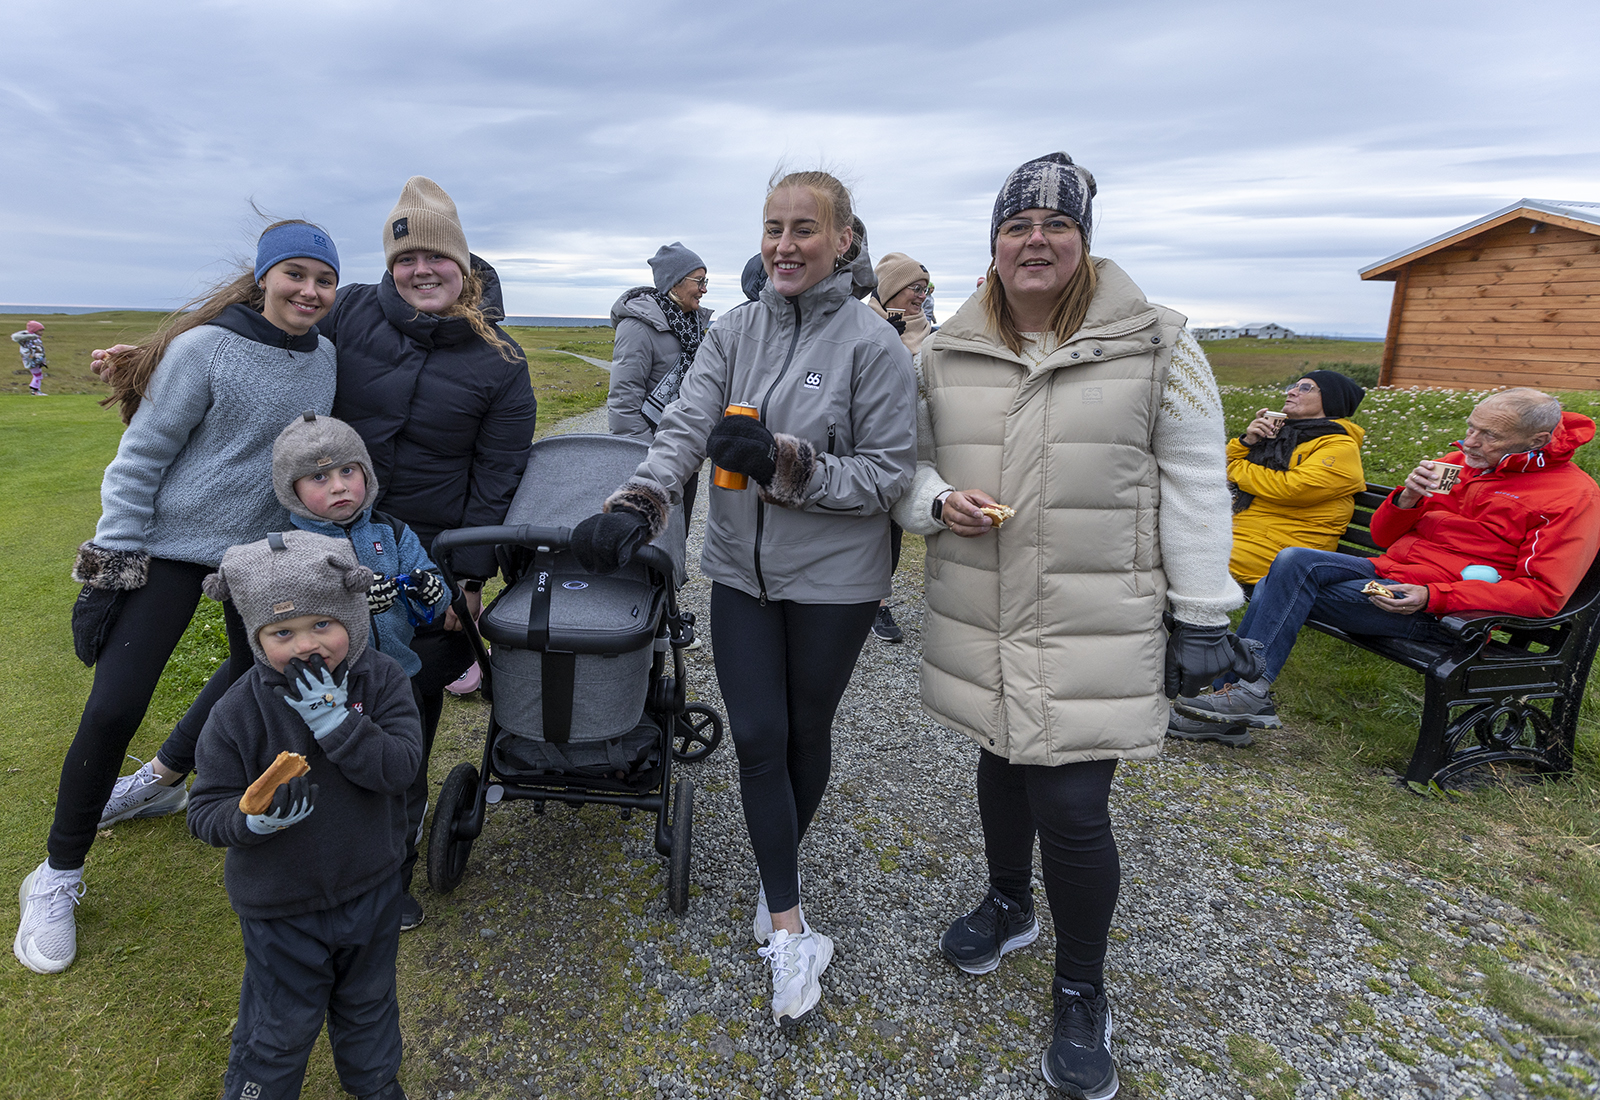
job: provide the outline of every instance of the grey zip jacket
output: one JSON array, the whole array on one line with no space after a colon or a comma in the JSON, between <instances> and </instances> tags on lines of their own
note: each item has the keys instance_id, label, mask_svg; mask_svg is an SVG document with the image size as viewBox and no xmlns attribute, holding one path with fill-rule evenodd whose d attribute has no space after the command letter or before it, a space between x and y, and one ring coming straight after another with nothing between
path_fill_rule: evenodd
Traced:
<instances>
[{"instance_id":1,"label":"grey zip jacket","mask_svg":"<svg viewBox=\"0 0 1600 1100\"><path fill-rule=\"evenodd\" d=\"M665 375L678 363L682 348L678 337L672 332L652 287L642 286L627 290L612 307L611 318L615 339L607 404L609 432L650 442L654 435L640 410L644 401ZM696 310L696 320L703 332L709 324L714 313L705 307Z\"/></svg>"},{"instance_id":2,"label":"grey zip jacket","mask_svg":"<svg viewBox=\"0 0 1600 1100\"><path fill-rule=\"evenodd\" d=\"M890 594L889 510L909 487L916 463L915 378L911 357L893 328L852 295L854 269L866 261L865 249L854 265L834 273L791 300L767 284L756 303L728 313L707 334L636 475L660 483L678 500L680 485L705 460L707 437L732 402L756 406L769 430L811 442L818 460L799 509L763 503L753 482L743 492L712 487L701 571L710 579L758 598L817 604L850 604L881 600Z\"/></svg>"}]
</instances>

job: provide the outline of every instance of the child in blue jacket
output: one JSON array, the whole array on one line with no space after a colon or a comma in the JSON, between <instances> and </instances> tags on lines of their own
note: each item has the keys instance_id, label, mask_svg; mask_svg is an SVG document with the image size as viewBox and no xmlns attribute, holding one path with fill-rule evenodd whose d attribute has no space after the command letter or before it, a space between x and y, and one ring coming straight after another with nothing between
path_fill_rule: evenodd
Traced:
<instances>
[{"instance_id":1,"label":"child in blue jacket","mask_svg":"<svg viewBox=\"0 0 1600 1100\"><path fill-rule=\"evenodd\" d=\"M380 492L368 451L357 431L340 419L307 411L284 428L273 446L272 487L297 528L350 542L358 560L376 574L368 595L374 648L396 659L413 683L423 664L410 646L416 622L432 622L451 602L438 572L415 533L401 521L373 509ZM427 744L417 777L406 798L411 829L402 871L402 931L420 925L424 913L409 890L429 794L426 760L432 744Z\"/></svg>"}]
</instances>

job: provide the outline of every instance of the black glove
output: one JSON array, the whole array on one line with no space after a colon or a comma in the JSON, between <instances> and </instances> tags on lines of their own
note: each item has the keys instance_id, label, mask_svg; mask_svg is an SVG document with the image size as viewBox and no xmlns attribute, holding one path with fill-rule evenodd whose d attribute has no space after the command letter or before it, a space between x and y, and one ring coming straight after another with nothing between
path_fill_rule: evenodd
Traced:
<instances>
[{"instance_id":1,"label":"black glove","mask_svg":"<svg viewBox=\"0 0 1600 1100\"><path fill-rule=\"evenodd\" d=\"M891 314L887 319L889 323L899 335L904 335L907 325L904 314L897 315Z\"/></svg>"},{"instance_id":2,"label":"black glove","mask_svg":"<svg viewBox=\"0 0 1600 1100\"><path fill-rule=\"evenodd\" d=\"M367 598L369 614L376 616L388 611L394 605L399 589L396 578L375 573L374 578L367 592Z\"/></svg>"},{"instance_id":3,"label":"black glove","mask_svg":"<svg viewBox=\"0 0 1600 1100\"><path fill-rule=\"evenodd\" d=\"M578 563L588 572L602 575L615 572L631 559L636 550L650 541L649 521L631 511L619 510L595 514L581 521L571 531L570 547Z\"/></svg>"},{"instance_id":4,"label":"black glove","mask_svg":"<svg viewBox=\"0 0 1600 1100\"><path fill-rule=\"evenodd\" d=\"M71 613L71 625L76 656L87 666L93 667L119 616L129 594L127 590L104 589L85 584L76 600Z\"/></svg>"},{"instance_id":5,"label":"black glove","mask_svg":"<svg viewBox=\"0 0 1600 1100\"><path fill-rule=\"evenodd\" d=\"M776 471L776 444L772 433L755 417L731 415L725 417L712 430L707 441L708 455L719 468L750 477L763 487L769 485Z\"/></svg>"},{"instance_id":6,"label":"black glove","mask_svg":"<svg viewBox=\"0 0 1600 1100\"><path fill-rule=\"evenodd\" d=\"M1165 693L1168 698L1196 695L1218 677L1232 672L1245 681L1255 680L1263 674L1254 650L1225 626L1205 627L1174 621L1169 626L1170 632L1165 654Z\"/></svg>"}]
</instances>

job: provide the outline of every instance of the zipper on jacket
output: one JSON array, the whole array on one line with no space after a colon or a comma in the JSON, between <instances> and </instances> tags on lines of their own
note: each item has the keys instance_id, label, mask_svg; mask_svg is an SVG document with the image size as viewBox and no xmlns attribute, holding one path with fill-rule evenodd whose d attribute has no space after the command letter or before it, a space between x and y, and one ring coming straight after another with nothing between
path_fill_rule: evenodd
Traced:
<instances>
[{"instance_id":1,"label":"zipper on jacket","mask_svg":"<svg viewBox=\"0 0 1600 1100\"><path fill-rule=\"evenodd\" d=\"M792 300L795 328L784 364L762 398L759 408L759 422L765 426L766 411L773 392L791 364L798 346L802 316L798 300ZM763 535L765 503L758 496L756 511L756 528L753 549L753 566L758 585L759 605L764 607L769 603L761 566L761 544Z\"/></svg>"},{"instance_id":2,"label":"zipper on jacket","mask_svg":"<svg viewBox=\"0 0 1600 1100\"><path fill-rule=\"evenodd\" d=\"M827 454L832 455L835 453L836 430L836 423L830 423L827 432Z\"/></svg>"}]
</instances>

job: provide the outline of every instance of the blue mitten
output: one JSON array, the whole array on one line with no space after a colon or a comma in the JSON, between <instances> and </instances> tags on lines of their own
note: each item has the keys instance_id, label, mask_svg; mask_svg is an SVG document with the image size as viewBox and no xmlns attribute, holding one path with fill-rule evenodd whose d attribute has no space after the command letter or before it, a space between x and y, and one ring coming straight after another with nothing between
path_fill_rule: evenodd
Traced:
<instances>
[{"instance_id":1,"label":"blue mitten","mask_svg":"<svg viewBox=\"0 0 1600 1100\"><path fill-rule=\"evenodd\" d=\"M276 789L273 800L266 812L259 814L246 814L246 824L250 831L258 835L270 836L302 821L312 813L319 788L310 782L308 775L301 775L281 785Z\"/></svg>"},{"instance_id":2,"label":"blue mitten","mask_svg":"<svg viewBox=\"0 0 1600 1100\"><path fill-rule=\"evenodd\" d=\"M320 740L343 724L350 711L347 705L348 692L342 681L343 677L328 669L320 654L313 654L308 663L292 658L285 669L289 682L287 687L276 689L283 701L302 718L316 739Z\"/></svg>"}]
</instances>

